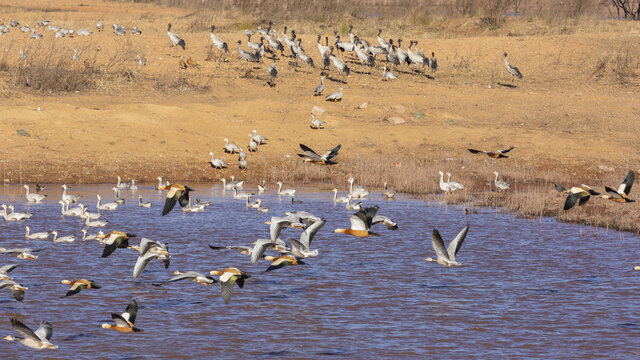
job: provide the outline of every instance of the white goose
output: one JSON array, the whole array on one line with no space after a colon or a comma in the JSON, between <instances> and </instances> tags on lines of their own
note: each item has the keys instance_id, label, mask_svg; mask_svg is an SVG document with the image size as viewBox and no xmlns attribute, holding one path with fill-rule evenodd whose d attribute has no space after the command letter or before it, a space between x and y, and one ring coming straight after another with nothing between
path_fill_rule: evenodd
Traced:
<instances>
[{"instance_id":1,"label":"white goose","mask_svg":"<svg viewBox=\"0 0 640 360\"><path fill-rule=\"evenodd\" d=\"M46 239L49 237L49 233L47 232L41 232L30 234L30 228L29 226L25 226L25 232L26 230L25 238L28 239Z\"/></svg>"},{"instance_id":2,"label":"white goose","mask_svg":"<svg viewBox=\"0 0 640 360\"><path fill-rule=\"evenodd\" d=\"M236 153L242 151L241 147L229 142L229 141L226 137L224 140L225 142L224 151L228 153Z\"/></svg>"},{"instance_id":3,"label":"white goose","mask_svg":"<svg viewBox=\"0 0 640 360\"><path fill-rule=\"evenodd\" d=\"M103 227L107 225L108 223L107 221L101 220L96 220L92 221L91 219L87 218L86 218L85 222L85 226L86 228L93 227Z\"/></svg>"},{"instance_id":4,"label":"white goose","mask_svg":"<svg viewBox=\"0 0 640 360\"><path fill-rule=\"evenodd\" d=\"M117 176L117 182L116 187L120 189L128 189L130 186L130 184L125 182L122 182L120 176Z\"/></svg>"},{"instance_id":5,"label":"white goose","mask_svg":"<svg viewBox=\"0 0 640 360\"><path fill-rule=\"evenodd\" d=\"M75 203L78 199L79 201L79 195L73 195L67 194L67 190L70 189L66 184L63 184L62 186L63 190L62 199L63 201L67 201L71 203Z\"/></svg>"},{"instance_id":6,"label":"white goose","mask_svg":"<svg viewBox=\"0 0 640 360\"><path fill-rule=\"evenodd\" d=\"M79 207L81 208L82 212L80 216L83 220L88 218L92 220L93 220L97 219L101 217L101 214L99 213L93 213L88 211L88 207L87 209L83 204L80 204Z\"/></svg>"},{"instance_id":7,"label":"white goose","mask_svg":"<svg viewBox=\"0 0 640 360\"><path fill-rule=\"evenodd\" d=\"M262 184L258 184L257 186L258 188L258 192L261 193L265 192L267 190L266 185L266 181L264 180L262 180Z\"/></svg>"},{"instance_id":8,"label":"white goose","mask_svg":"<svg viewBox=\"0 0 640 360\"><path fill-rule=\"evenodd\" d=\"M348 180L350 184L350 188L349 193L353 198L363 198L369 195L369 191L364 188L363 186L357 185L353 185L354 181L354 177L352 177L348 179Z\"/></svg>"},{"instance_id":9,"label":"white goose","mask_svg":"<svg viewBox=\"0 0 640 360\"><path fill-rule=\"evenodd\" d=\"M14 212L14 208L11 204L8 208L8 209L12 211L7 211L7 207L5 204L2 204L2 208L3 207L5 211L4 215L3 215L6 221L19 221L33 217L31 216L33 215L29 213L19 212Z\"/></svg>"},{"instance_id":10,"label":"white goose","mask_svg":"<svg viewBox=\"0 0 640 360\"><path fill-rule=\"evenodd\" d=\"M125 204L125 199L119 196L119 188L115 187L111 188L114 192L114 202L121 205L124 204Z\"/></svg>"},{"instance_id":11,"label":"white goose","mask_svg":"<svg viewBox=\"0 0 640 360\"><path fill-rule=\"evenodd\" d=\"M345 207L348 210L362 210L362 202L354 203L350 202L352 201L352 195L348 195L347 200Z\"/></svg>"},{"instance_id":12,"label":"white goose","mask_svg":"<svg viewBox=\"0 0 640 360\"><path fill-rule=\"evenodd\" d=\"M202 204L191 205L193 204L191 202L192 198L193 197L189 197L189 199L188 206L183 207L182 210L184 212L204 212L205 208L206 205Z\"/></svg>"},{"instance_id":13,"label":"white goose","mask_svg":"<svg viewBox=\"0 0 640 360\"><path fill-rule=\"evenodd\" d=\"M451 179L451 175L448 171L447 173L448 177L447 182L451 189L451 191L460 190L464 189L464 185L460 183L453 181L449 180Z\"/></svg>"},{"instance_id":14,"label":"white goose","mask_svg":"<svg viewBox=\"0 0 640 360\"><path fill-rule=\"evenodd\" d=\"M99 194L97 196L98 201L97 202L96 208L99 210L117 210L118 204L114 202L107 203L103 204L101 204L101 198Z\"/></svg>"},{"instance_id":15,"label":"white goose","mask_svg":"<svg viewBox=\"0 0 640 360\"><path fill-rule=\"evenodd\" d=\"M283 191L282 187L283 183L280 181L277 182L278 186L278 195L291 196L295 196L296 189L284 189Z\"/></svg>"},{"instance_id":16,"label":"white goose","mask_svg":"<svg viewBox=\"0 0 640 360\"><path fill-rule=\"evenodd\" d=\"M139 199L138 206L141 207L147 208L151 208L152 204L151 202L143 202L142 197L143 196L139 195Z\"/></svg>"},{"instance_id":17,"label":"white goose","mask_svg":"<svg viewBox=\"0 0 640 360\"><path fill-rule=\"evenodd\" d=\"M22 186L26 189L26 198L28 202L34 202L36 203L41 201L45 199L46 197L46 195L44 195L36 193L30 193L29 186L25 184L25 185Z\"/></svg>"},{"instance_id":18,"label":"white goose","mask_svg":"<svg viewBox=\"0 0 640 360\"><path fill-rule=\"evenodd\" d=\"M58 237L58 232L56 231L52 231L51 234L54 235L53 240L54 243L64 242L71 243L75 241L75 236L71 235L68 236Z\"/></svg>"},{"instance_id":19,"label":"white goose","mask_svg":"<svg viewBox=\"0 0 640 360\"><path fill-rule=\"evenodd\" d=\"M349 198L347 197L337 197L338 191L337 187L332 190L334 193L333 200L334 204L339 202L341 203L345 203L349 202Z\"/></svg>"},{"instance_id":20,"label":"white goose","mask_svg":"<svg viewBox=\"0 0 640 360\"><path fill-rule=\"evenodd\" d=\"M441 190L447 193L448 193L453 190L451 190L451 186L446 182L444 182L443 175L444 177L444 173L441 171L439 171L440 178L439 182L439 186Z\"/></svg>"},{"instance_id":21,"label":"white goose","mask_svg":"<svg viewBox=\"0 0 640 360\"><path fill-rule=\"evenodd\" d=\"M87 231L86 229L82 229L81 231L83 234L82 239L80 239L84 241L93 240L99 240L99 236L103 235L103 233L104 232L100 231L96 234L91 235L87 235Z\"/></svg>"},{"instance_id":22,"label":"white goose","mask_svg":"<svg viewBox=\"0 0 640 360\"><path fill-rule=\"evenodd\" d=\"M60 204L61 204L61 214L64 216L78 216L75 212L75 211L69 211L66 206L67 202L61 200L57 202ZM75 210L75 208L73 209Z\"/></svg>"},{"instance_id":23,"label":"white goose","mask_svg":"<svg viewBox=\"0 0 640 360\"><path fill-rule=\"evenodd\" d=\"M494 184L498 190L499 191L507 190L510 189L510 185L506 182L502 180L498 180L498 172L494 171L495 177Z\"/></svg>"},{"instance_id":24,"label":"white goose","mask_svg":"<svg viewBox=\"0 0 640 360\"><path fill-rule=\"evenodd\" d=\"M228 166L228 164L222 159L216 159L213 152L209 152L209 153L211 157L210 164L212 168L222 169Z\"/></svg>"},{"instance_id":25,"label":"white goose","mask_svg":"<svg viewBox=\"0 0 640 360\"><path fill-rule=\"evenodd\" d=\"M255 196L255 194L246 192L240 193L237 192L237 187L233 187L233 195L234 199L241 200L243 200L251 198L251 197Z\"/></svg>"}]
</instances>

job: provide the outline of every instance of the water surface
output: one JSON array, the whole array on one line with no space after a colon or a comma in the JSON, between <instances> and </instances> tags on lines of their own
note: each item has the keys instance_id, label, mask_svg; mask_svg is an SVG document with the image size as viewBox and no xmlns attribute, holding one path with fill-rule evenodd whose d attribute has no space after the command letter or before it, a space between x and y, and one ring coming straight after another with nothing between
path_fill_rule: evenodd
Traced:
<instances>
[{"instance_id":1,"label":"water surface","mask_svg":"<svg viewBox=\"0 0 640 360\"><path fill-rule=\"evenodd\" d=\"M334 233L333 229L348 227L349 213L342 204L332 205L332 193L309 188L297 190L302 204L292 204L286 196L280 199L271 191L261 197L271 210L268 214L258 213L217 186L199 184L194 197L213 202L205 213L183 214L177 209L164 218L160 214L164 195L150 187L120 193L128 201L119 211L102 213L110 223L104 231L121 230L168 243L173 256L168 271L157 261L152 261L141 276L134 280L131 275L137 254L130 249L118 249L109 258L101 259L102 247L96 242L80 242L82 224L78 218L60 216L58 185L48 185L46 202L28 207L18 186L4 186L0 202L14 201L18 211L32 211L34 218L21 222L0 222L0 246L44 248L36 261L20 260L1 254L0 264L21 263L10 275L29 288L22 304L12 299L8 291L0 289L0 336L14 334L8 319L16 315L34 329L41 318L54 324L52 342L61 348L37 353L16 343L0 341L1 358L12 359L35 356L82 359L197 358L423 358L431 355L440 358L628 358L640 351L639 274L631 269L640 262L637 240L633 235L557 222L551 219L528 220L486 209L465 216L462 210L400 196L397 201L383 201L378 193L365 203L380 205L380 213L398 221L400 230L390 232L383 226L373 229L382 236L362 239ZM211 251L207 245L248 245L256 239L268 237L268 225L262 224L273 215L304 209L328 220L312 242L321 254L303 266L285 268L262 275L269 263L250 264L249 258L232 251ZM156 288L150 283L166 280L174 270L206 271L235 266L253 275L225 306L216 285L207 287L191 282L178 282ZM448 243L468 221L472 227L458 257L465 267L447 268L422 259L434 255L430 240L431 230L436 226ZM133 297L141 305L136 323L143 333L123 334L98 327L114 312L121 313ZM33 232L58 230L61 236L73 234L79 238L73 245L24 239L24 225L30 225ZM69 287L58 282L62 279L89 278L104 287L61 299ZM76 186L72 189L95 211L95 193L112 200L111 186ZM154 203L152 209L137 208L137 194ZM280 237L299 237L299 230L286 229Z\"/></svg>"}]
</instances>

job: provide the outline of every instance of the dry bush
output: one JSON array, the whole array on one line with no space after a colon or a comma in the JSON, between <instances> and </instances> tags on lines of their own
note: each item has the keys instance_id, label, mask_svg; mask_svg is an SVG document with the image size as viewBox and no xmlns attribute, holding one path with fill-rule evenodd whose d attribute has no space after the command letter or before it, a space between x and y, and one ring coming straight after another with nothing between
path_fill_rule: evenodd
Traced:
<instances>
[{"instance_id":1,"label":"dry bush","mask_svg":"<svg viewBox=\"0 0 640 360\"><path fill-rule=\"evenodd\" d=\"M12 81L15 85L28 87L34 90L46 92L71 92L85 90L89 90L95 87L96 80L99 73L97 69L88 61L74 61L71 59L72 51L68 49L52 46L48 48L38 48L38 51L25 51L27 58L26 60L21 60L14 66L10 67L8 71Z\"/></svg>"},{"instance_id":2,"label":"dry bush","mask_svg":"<svg viewBox=\"0 0 640 360\"><path fill-rule=\"evenodd\" d=\"M483 24L492 28L497 28L501 26L504 21L504 14L511 2L511 0L482 0L479 5L479 9L482 13L481 20Z\"/></svg>"},{"instance_id":3,"label":"dry bush","mask_svg":"<svg viewBox=\"0 0 640 360\"><path fill-rule=\"evenodd\" d=\"M632 80L638 76L636 70L638 69L639 63L632 55L629 47L622 53L617 53L615 57L611 61L611 69L617 81L622 85L628 85Z\"/></svg>"},{"instance_id":4,"label":"dry bush","mask_svg":"<svg viewBox=\"0 0 640 360\"><path fill-rule=\"evenodd\" d=\"M631 53L631 46L627 46L619 51L618 51L613 55L607 55L598 60L595 69L589 77L599 80L605 77L609 70L616 82L621 85L630 85L638 76L637 70L640 66L640 61Z\"/></svg>"}]
</instances>

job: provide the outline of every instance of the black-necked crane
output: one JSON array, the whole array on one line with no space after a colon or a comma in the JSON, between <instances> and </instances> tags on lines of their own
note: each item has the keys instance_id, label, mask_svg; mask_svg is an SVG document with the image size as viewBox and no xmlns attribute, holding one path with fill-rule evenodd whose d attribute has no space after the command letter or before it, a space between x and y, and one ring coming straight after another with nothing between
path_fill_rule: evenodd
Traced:
<instances>
[{"instance_id":1,"label":"black-necked crane","mask_svg":"<svg viewBox=\"0 0 640 360\"><path fill-rule=\"evenodd\" d=\"M172 24L170 22L168 25L167 33L173 46L174 50L176 46L180 46L184 51L186 45L184 40L176 33L172 32L171 31Z\"/></svg>"},{"instance_id":2,"label":"black-necked crane","mask_svg":"<svg viewBox=\"0 0 640 360\"><path fill-rule=\"evenodd\" d=\"M507 59L508 54L505 51L504 56L504 61L506 68L508 72L512 77L512 83L515 77L519 78L517 79L522 79L522 75L519 69L515 66L509 63Z\"/></svg>"},{"instance_id":3,"label":"black-necked crane","mask_svg":"<svg viewBox=\"0 0 640 360\"><path fill-rule=\"evenodd\" d=\"M216 35L215 34L214 35L215 25L211 25L210 32L210 37L212 42L214 46L220 50L224 51L226 54L228 51L228 44Z\"/></svg>"}]
</instances>

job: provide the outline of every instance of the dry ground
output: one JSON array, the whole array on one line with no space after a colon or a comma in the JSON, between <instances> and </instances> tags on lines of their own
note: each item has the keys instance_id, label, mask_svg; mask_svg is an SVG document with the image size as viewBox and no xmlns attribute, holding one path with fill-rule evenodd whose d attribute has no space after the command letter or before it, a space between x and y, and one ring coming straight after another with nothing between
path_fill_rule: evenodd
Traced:
<instances>
[{"instance_id":1,"label":"dry ground","mask_svg":"<svg viewBox=\"0 0 640 360\"><path fill-rule=\"evenodd\" d=\"M290 66L288 57L278 62L280 73L273 88L266 86L268 63L253 67L212 50L207 29L214 20L233 52L245 22L211 14L147 5L89 1L50 1L2 2L4 22L14 19L33 25L44 16L57 25L94 30L95 20L142 28L144 35L119 37L109 30L86 37L54 39L52 32L38 29L46 38L34 41L16 29L0 38L4 52L0 57L0 129L6 138L0 145L4 182L113 182L116 176L152 182L159 174L173 181L192 182L215 181L233 174L252 181L281 179L290 182L332 180L344 189L347 175L353 175L363 184L377 188L386 179L398 190L429 194L438 191L438 170L451 171L457 181L468 184L464 194L451 199L479 205L500 205L527 215L558 215L562 219L640 231L638 204L607 204L601 199L568 215L560 212L563 197L553 191L552 181L567 186L585 183L603 190L604 185L616 187L630 169L640 171L638 77L640 23L597 21L555 27L536 19L510 19L498 32L482 29L473 18L445 22L427 27L392 24L385 37L417 38L423 53L435 52L440 66L434 80L404 68L396 69L399 81L382 82L381 69L352 65L355 71L345 82L327 81L327 94L343 86L345 100L334 105L312 95L322 70ZM19 74L27 62L36 68L48 61L66 66L74 73L91 68L89 85L70 92L47 90L32 73L28 88ZM231 167L220 172L209 167L209 150L221 156L225 137L244 147L253 128L271 140L248 158L249 170L241 174L235 156L223 155ZM339 164L329 169L302 165L296 155L299 142L321 151L342 143ZM300 23L298 29L308 53L319 63L315 41L316 33L330 35L334 27ZM511 82L501 58L504 50L524 74L517 90L497 85ZM514 145L510 158L497 161L468 153L466 148L499 149ZM512 195L488 193L493 169L513 185ZM327 129L310 130L310 111L315 106L326 108ZM187 51L172 49L165 31L168 21L186 41ZM356 31L375 44L375 26L366 20L354 23ZM180 54L195 60L199 66L184 70L178 67ZM136 66L135 55L147 57L147 67ZM407 121L399 126L386 119L395 116ZM71 63L72 49L77 49L81 59ZM18 59L19 49L29 55L26 63ZM328 76L335 80L345 79L332 70ZM367 109L356 108L367 101Z\"/></svg>"}]
</instances>

